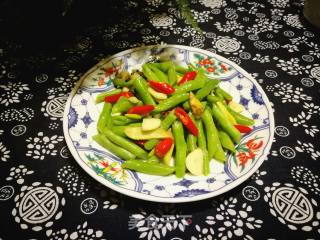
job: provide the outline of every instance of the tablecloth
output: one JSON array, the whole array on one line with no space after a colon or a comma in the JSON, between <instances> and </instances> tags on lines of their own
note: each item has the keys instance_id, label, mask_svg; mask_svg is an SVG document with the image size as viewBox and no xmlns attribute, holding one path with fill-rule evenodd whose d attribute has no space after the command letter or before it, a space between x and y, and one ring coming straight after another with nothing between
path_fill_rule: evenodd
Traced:
<instances>
[{"instance_id":1,"label":"tablecloth","mask_svg":"<svg viewBox=\"0 0 320 240\"><path fill-rule=\"evenodd\" d=\"M320 146L319 142L320 84L320 32L306 22L302 14L303 0L272 0L256 1L234 0L190 0L193 15L204 33L199 33L184 21L174 1L154 0L108 1L99 6L99 1L74 3L74 9L61 20L61 36L50 41L50 36L43 38L39 28L39 35L31 38L41 43L41 48L20 39L31 39L29 35L13 38L3 33L0 38L0 227L0 240L32 239L260 239L320 239L320 190L319 181ZM255 77L266 93L274 108L275 126L275 135L270 153L264 163L251 178L231 191L214 198L191 203L173 204L154 203L131 198L110 190L89 177L77 164L71 155L64 141L62 122L63 111L68 95L80 76L100 60L119 51L144 45L167 43L193 46L219 54L238 64ZM60 34L55 28L54 34Z\"/></svg>"}]
</instances>

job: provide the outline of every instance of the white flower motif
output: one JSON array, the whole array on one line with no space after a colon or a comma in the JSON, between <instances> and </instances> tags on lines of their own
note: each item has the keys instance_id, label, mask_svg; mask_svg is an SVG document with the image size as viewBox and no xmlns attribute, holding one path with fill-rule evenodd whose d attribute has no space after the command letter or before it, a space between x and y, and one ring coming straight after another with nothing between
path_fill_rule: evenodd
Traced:
<instances>
[{"instance_id":1,"label":"white flower motif","mask_svg":"<svg viewBox=\"0 0 320 240\"><path fill-rule=\"evenodd\" d=\"M161 40L159 36L153 35L149 35L147 36L142 36L143 42L148 44L152 43L153 44L158 44L160 40Z\"/></svg>"},{"instance_id":2,"label":"white flower motif","mask_svg":"<svg viewBox=\"0 0 320 240\"><path fill-rule=\"evenodd\" d=\"M8 177L6 179L7 181L16 180L17 183L19 184L23 184L24 182L24 176L29 175L34 173L34 171L30 170L29 172L28 170L24 165L20 165L17 167L13 167L10 169L10 173Z\"/></svg>"},{"instance_id":3,"label":"white flower motif","mask_svg":"<svg viewBox=\"0 0 320 240\"><path fill-rule=\"evenodd\" d=\"M0 135L2 135L4 131L5 130L0 129Z\"/></svg>"},{"instance_id":4,"label":"white flower motif","mask_svg":"<svg viewBox=\"0 0 320 240\"><path fill-rule=\"evenodd\" d=\"M289 0L268 0L268 2L269 2L276 8L284 8L288 6L289 2Z\"/></svg>"},{"instance_id":5,"label":"white flower motif","mask_svg":"<svg viewBox=\"0 0 320 240\"><path fill-rule=\"evenodd\" d=\"M91 228L88 228L88 224L86 220L84 223L77 226L76 231L70 233L65 229L61 229L53 232L51 229L46 231L46 233L47 237L51 237L48 239L52 240L61 239L75 240L90 239L97 239L104 240L106 239L101 237L103 237L103 231L99 230L95 230Z\"/></svg>"},{"instance_id":6,"label":"white flower motif","mask_svg":"<svg viewBox=\"0 0 320 240\"><path fill-rule=\"evenodd\" d=\"M156 14L151 16L150 22L154 27L159 28L167 29L168 28L176 25L176 18L175 20L172 16L165 14L167 13L162 13L164 14Z\"/></svg>"},{"instance_id":7,"label":"white flower motif","mask_svg":"<svg viewBox=\"0 0 320 240\"><path fill-rule=\"evenodd\" d=\"M320 159L320 151L316 150L315 149L314 145L311 143L302 143L301 141L297 140L297 142L299 145L300 146L296 146L295 149L299 152L305 152L309 154L313 160L318 160L319 157Z\"/></svg>"},{"instance_id":8,"label":"white flower motif","mask_svg":"<svg viewBox=\"0 0 320 240\"><path fill-rule=\"evenodd\" d=\"M202 23L207 22L213 18L214 17L210 16L210 11L203 11L199 12L194 10L191 10L192 14L193 14L194 18L198 23Z\"/></svg>"},{"instance_id":9,"label":"white flower motif","mask_svg":"<svg viewBox=\"0 0 320 240\"><path fill-rule=\"evenodd\" d=\"M227 4L225 0L200 0L200 2L199 0L200 4L204 5L204 6L214 9L214 8L218 8L225 7Z\"/></svg>"},{"instance_id":10,"label":"white flower motif","mask_svg":"<svg viewBox=\"0 0 320 240\"><path fill-rule=\"evenodd\" d=\"M146 0L147 4L154 7L158 7L163 4L163 1L161 0Z\"/></svg>"},{"instance_id":11,"label":"white flower motif","mask_svg":"<svg viewBox=\"0 0 320 240\"><path fill-rule=\"evenodd\" d=\"M217 22L214 24L217 28L219 31L224 32L228 32L238 29L243 29L244 26L239 23L235 20L227 20L226 22L220 23L222 22Z\"/></svg>"},{"instance_id":12,"label":"white flower motif","mask_svg":"<svg viewBox=\"0 0 320 240\"><path fill-rule=\"evenodd\" d=\"M280 47L287 49L288 49L289 52L298 52L299 50L298 45L292 44L286 44Z\"/></svg>"},{"instance_id":13,"label":"white flower motif","mask_svg":"<svg viewBox=\"0 0 320 240\"><path fill-rule=\"evenodd\" d=\"M248 230L253 230L261 227L263 221L254 217L250 216L250 212L252 211L252 207L246 203L240 204L236 198L230 197L229 199L221 200L221 203L217 202L213 202L213 206L217 206L217 213L213 216L207 216L206 221L207 225L203 234L203 229L201 230L199 226L196 225L196 229L199 233L200 239L212 239L212 237L202 236L210 232L212 236L214 233L213 227L217 232L217 239L225 240L229 239L233 239L235 237L240 237L243 239L252 239L252 237L245 232ZM237 209L241 209L239 211L235 210L235 206L237 206ZM197 238L193 236L193 239L197 239Z\"/></svg>"},{"instance_id":14,"label":"white flower motif","mask_svg":"<svg viewBox=\"0 0 320 240\"><path fill-rule=\"evenodd\" d=\"M113 210L118 208L118 205L117 204L113 204L109 201L104 201L103 204L103 209L106 209Z\"/></svg>"},{"instance_id":15,"label":"white flower motif","mask_svg":"<svg viewBox=\"0 0 320 240\"><path fill-rule=\"evenodd\" d=\"M10 157L10 150L6 150L8 149L2 144L4 143L0 142L0 157L1 161L2 161L6 162Z\"/></svg>"},{"instance_id":16,"label":"white flower motif","mask_svg":"<svg viewBox=\"0 0 320 240\"><path fill-rule=\"evenodd\" d=\"M166 236L168 231L172 231L178 228L180 231L184 232L189 223L185 217L177 215L163 215L159 217L153 214L147 215L147 212L142 211L138 214L134 214L129 217L129 230L136 228L138 232L142 232L139 236L140 239L146 238L149 240L153 240L160 239Z\"/></svg>"},{"instance_id":17,"label":"white flower motif","mask_svg":"<svg viewBox=\"0 0 320 240\"><path fill-rule=\"evenodd\" d=\"M300 101L301 100L308 101L312 100L312 97L308 96L307 95L303 93L303 89L298 87L294 89L293 88L292 84L286 83L281 82L276 84L272 87L267 88L268 91L273 91L274 95L282 98L282 102L284 103L288 102L299 103Z\"/></svg>"},{"instance_id":18,"label":"white flower motif","mask_svg":"<svg viewBox=\"0 0 320 240\"><path fill-rule=\"evenodd\" d=\"M7 85L0 85L0 104L4 104L6 106L10 105L8 104L18 103L20 102L19 97L24 91L29 90L28 84L24 84L20 82L16 83L10 82L9 81Z\"/></svg>"},{"instance_id":19,"label":"white flower motif","mask_svg":"<svg viewBox=\"0 0 320 240\"><path fill-rule=\"evenodd\" d=\"M248 27L246 31L247 33L251 33L257 35L260 33L266 32L270 32L277 33L279 28L280 29L284 26L282 25L277 23L277 21L271 20L267 18L258 18L254 21L258 22L255 25L254 23L252 27Z\"/></svg>"},{"instance_id":20,"label":"white flower motif","mask_svg":"<svg viewBox=\"0 0 320 240\"><path fill-rule=\"evenodd\" d=\"M262 56L262 55L258 53L259 54L254 55L256 56L251 60L256 61L261 63L265 63L270 62L270 57L268 55L264 56Z\"/></svg>"},{"instance_id":21,"label":"white flower motif","mask_svg":"<svg viewBox=\"0 0 320 240\"><path fill-rule=\"evenodd\" d=\"M293 27L300 29L304 27L303 26L299 18L299 15L295 14L296 15L291 14L287 14L289 15L284 16L283 20L290 26Z\"/></svg>"},{"instance_id":22,"label":"white flower motif","mask_svg":"<svg viewBox=\"0 0 320 240\"><path fill-rule=\"evenodd\" d=\"M55 149L54 148L57 143L62 141L64 137L55 135L51 136L53 137L48 137L43 135L43 132L38 132L37 137L31 138L33 137L30 137L25 141L29 143L27 146L28 150L25 156L29 156L35 159L38 159L43 160L47 154L48 155L54 156L57 154L57 150Z\"/></svg>"},{"instance_id":23,"label":"white flower motif","mask_svg":"<svg viewBox=\"0 0 320 240\"><path fill-rule=\"evenodd\" d=\"M265 183L262 182L264 181L260 179L268 173L266 171L262 171L258 170L251 176L251 179L255 181L256 183L257 184L261 186Z\"/></svg>"}]
</instances>

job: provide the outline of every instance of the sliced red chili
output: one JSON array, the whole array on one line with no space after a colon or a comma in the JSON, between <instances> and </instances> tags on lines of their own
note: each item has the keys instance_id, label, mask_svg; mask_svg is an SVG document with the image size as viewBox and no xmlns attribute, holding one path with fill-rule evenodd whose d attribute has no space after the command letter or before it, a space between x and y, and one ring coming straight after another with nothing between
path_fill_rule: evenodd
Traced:
<instances>
[{"instance_id":1,"label":"sliced red chili","mask_svg":"<svg viewBox=\"0 0 320 240\"><path fill-rule=\"evenodd\" d=\"M173 140L171 138L167 138L163 140L158 143L155 148L155 155L159 157L159 158L163 158L165 155L170 149L173 143Z\"/></svg>"},{"instance_id":2,"label":"sliced red chili","mask_svg":"<svg viewBox=\"0 0 320 240\"><path fill-rule=\"evenodd\" d=\"M129 114L133 114L146 115L150 113L150 112L154 110L154 106L152 105L144 105L140 106L135 106L129 109L127 113Z\"/></svg>"},{"instance_id":3,"label":"sliced red chili","mask_svg":"<svg viewBox=\"0 0 320 240\"><path fill-rule=\"evenodd\" d=\"M104 99L105 102L114 103L118 101L121 96L126 97L124 98L129 98L133 96L134 95L130 92L122 92L120 93L108 96L107 95Z\"/></svg>"},{"instance_id":4,"label":"sliced red chili","mask_svg":"<svg viewBox=\"0 0 320 240\"><path fill-rule=\"evenodd\" d=\"M154 90L155 90L162 93L167 94L171 94L175 92L175 90L170 84L161 82L158 82L151 80L150 79L149 84Z\"/></svg>"},{"instance_id":5,"label":"sliced red chili","mask_svg":"<svg viewBox=\"0 0 320 240\"><path fill-rule=\"evenodd\" d=\"M240 133L248 133L252 131L252 128L244 125L234 125L234 127L238 129Z\"/></svg>"},{"instance_id":6,"label":"sliced red chili","mask_svg":"<svg viewBox=\"0 0 320 240\"><path fill-rule=\"evenodd\" d=\"M181 107L177 107L175 110L175 113L176 115L188 130L189 132L195 136L198 136L198 130L196 126L192 120L189 116Z\"/></svg>"},{"instance_id":7,"label":"sliced red chili","mask_svg":"<svg viewBox=\"0 0 320 240\"><path fill-rule=\"evenodd\" d=\"M192 80L194 80L197 74L197 72L195 71L189 71L191 72L186 72L184 75L178 83L178 85L184 84L186 82Z\"/></svg>"}]
</instances>

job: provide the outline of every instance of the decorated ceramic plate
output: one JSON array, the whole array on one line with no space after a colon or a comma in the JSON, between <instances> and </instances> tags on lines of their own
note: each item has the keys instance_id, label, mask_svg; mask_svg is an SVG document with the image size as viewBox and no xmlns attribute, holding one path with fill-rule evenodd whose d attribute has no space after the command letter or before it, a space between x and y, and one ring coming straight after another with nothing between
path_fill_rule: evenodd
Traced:
<instances>
[{"instance_id":1,"label":"decorated ceramic plate","mask_svg":"<svg viewBox=\"0 0 320 240\"><path fill-rule=\"evenodd\" d=\"M196 48L176 45L165 45L161 46L150 46L137 48L124 51L103 60L91 69L82 77L73 90L68 99L65 110L63 123L66 142L73 156L80 166L92 177L104 185L116 191L132 197L158 202L189 202L208 198L222 194L234 188L246 180L256 171L266 158L272 143L274 128L273 112L268 99L263 90L250 74L234 63L216 54ZM154 176L127 170L121 167L123 160L109 152L93 141L92 137L97 133L97 122L99 115L102 110L103 104L95 104L95 98L99 93L113 89L112 80L117 72L124 70L140 69L142 64L155 57L170 59L181 66L189 64L204 68L209 77L221 79L220 86L231 94L235 100L245 106L245 114L255 120L253 131L243 136L240 143L236 147L236 154L228 156L225 165L213 159L210 163L211 173L207 176L195 176L187 174L181 180L174 175L168 176Z\"/></svg>"}]
</instances>

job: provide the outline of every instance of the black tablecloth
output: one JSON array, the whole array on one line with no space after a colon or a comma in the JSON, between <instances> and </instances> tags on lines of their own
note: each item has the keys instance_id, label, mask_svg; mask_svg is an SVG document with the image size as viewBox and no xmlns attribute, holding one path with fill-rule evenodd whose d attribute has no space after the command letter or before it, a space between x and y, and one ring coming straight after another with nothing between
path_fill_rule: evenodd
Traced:
<instances>
[{"instance_id":1,"label":"black tablecloth","mask_svg":"<svg viewBox=\"0 0 320 240\"><path fill-rule=\"evenodd\" d=\"M42 13L43 21L51 22L55 28L42 28L41 17L32 22L33 26L6 17L1 18L0 23L4 30L1 34L0 53L0 239L208 239L320 239L319 176L320 151L319 136L320 36L318 31L305 21L302 14L303 1L275 0L261 1L227 0L191 0L191 9L203 32L202 36L184 22L174 2L158 0L135 1L75 2L70 11L65 17L57 17L57 26ZM265 91L273 106L276 126L274 141L269 155L261 167L248 181L221 196L193 203L175 204L159 204L131 198L109 190L92 179L79 167L69 152L64 141L62 126L62 116L66 98L79 77L101 59L117 52L137 46L163 43L187 45L212 51L234 61L255 77Z\"/></svg>"}]
</instances>

